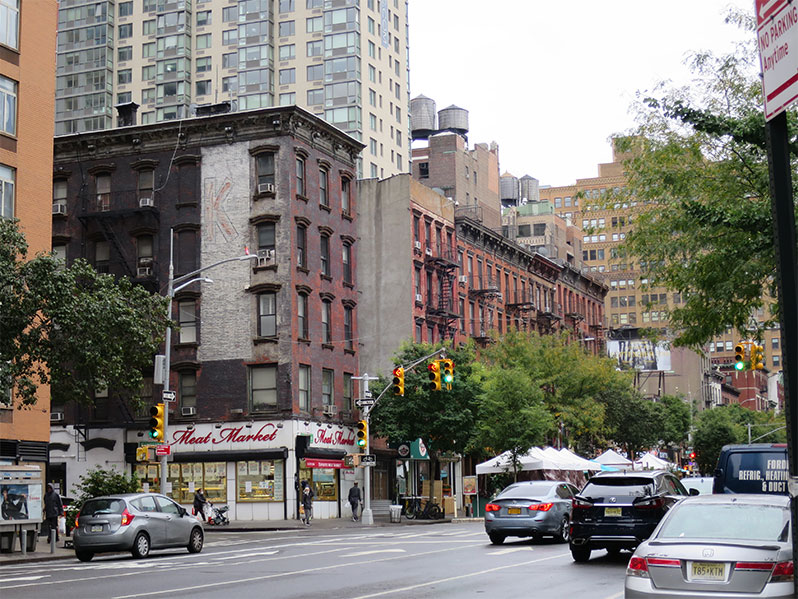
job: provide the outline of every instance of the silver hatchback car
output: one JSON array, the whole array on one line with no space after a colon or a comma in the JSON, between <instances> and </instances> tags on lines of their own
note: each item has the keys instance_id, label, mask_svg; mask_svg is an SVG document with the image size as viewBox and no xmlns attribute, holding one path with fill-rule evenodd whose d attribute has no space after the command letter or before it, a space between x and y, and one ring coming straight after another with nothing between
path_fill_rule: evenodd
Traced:
<instances>
[{"instance_id":1,"label":"silver hatchback car","mask_svg":"<svg viewBox=\"0 0 798 599\"><path fill-rule=\"evenodd\" d=\"M135 493L98 497L87 500L77 516L73 533L73 543L77 558L82 561L90 561L97 552L129 551L137 558L146 557L152 549L176 547L186 547L190 553L200 553L204 542L204 532L201 522L184 508L166 496L153 493Z\"/></svg>"}]
</instances>

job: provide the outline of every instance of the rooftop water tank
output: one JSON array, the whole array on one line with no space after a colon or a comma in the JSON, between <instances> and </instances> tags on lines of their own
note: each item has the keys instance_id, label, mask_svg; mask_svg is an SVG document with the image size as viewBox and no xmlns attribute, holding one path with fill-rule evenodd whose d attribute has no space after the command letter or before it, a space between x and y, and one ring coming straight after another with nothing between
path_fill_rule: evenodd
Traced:
<instances>
[{"instance_id":1,"label":"rooftop water tank","mask_svg":"<svg viewBox=\"0 0 798 599\"><path fill-rule=\"evenodd\" d=\"M438 111L438 125L440 130L445 131L451 131L464 136L468 133L469 128L468 123L468 111L453 105Z\"/></svg>"},{"instance_id":2,"label":"rooftop water tank","mask_svg":"<svg viewBox=\"0 0 798 599\"><path fill-rule=\"evenodd\" d=\"M519 183L518 179L509 173L505 173L500 178L500 199L503 207L516 206L518 205L519 195Z\"/></svg>"},{"instance_id":3,"label":"rooftop water tank","mask_svg":"<svg viewBox=\"0 0 798 599\"><path fill-rule=\"evenodd\" d=\"M529 202L536 202L540 200L539 191L539 181L533 177L526 175L520 179L520 197L525 198Z\"/></svg>"},{"instance_id":4,"label":"rooftop water tank","mask_svg":"<svg viewBox=\"0 0 798 599\"><path fill-rule=\"evenodd\" d=\"M413 139L427 139L436 129L436 104L434 100L422 95L420 95L410 101L410 113L411 134Z\"/></svg>"}]
</instances>

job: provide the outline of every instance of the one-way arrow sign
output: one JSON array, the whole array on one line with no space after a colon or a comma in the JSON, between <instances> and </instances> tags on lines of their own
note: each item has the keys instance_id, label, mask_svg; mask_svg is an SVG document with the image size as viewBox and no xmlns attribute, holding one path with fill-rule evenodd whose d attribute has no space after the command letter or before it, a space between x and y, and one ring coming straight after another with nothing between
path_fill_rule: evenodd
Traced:
<instances>
[{"instance_id":1,"label":"one-way arrow sign","mask_svg":"<svg viewBox=\"0 0 798 599\"><path fill-rule=\"evenodd\" d=\"M356 406L360 408L373 406L375 404L375 400L373 399L357 399L355 402Z\"/></svg>"}]
</instances>

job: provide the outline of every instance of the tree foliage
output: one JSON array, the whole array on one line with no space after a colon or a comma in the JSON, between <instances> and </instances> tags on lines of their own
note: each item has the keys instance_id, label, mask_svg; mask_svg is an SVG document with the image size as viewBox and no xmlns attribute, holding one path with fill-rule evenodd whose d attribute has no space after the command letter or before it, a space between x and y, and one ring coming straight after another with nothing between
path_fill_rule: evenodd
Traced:
<instances>
[{"instance_id":1,"label":"tree foliage","mask_svg":"<svg viewBox=\"0 0 798 599\"><path fill-rule=\"evenodd\" d=\"M139 491L139 481L135 473L129 476L119 472L114 468L107 470L95 467L79 477L79 483L72 488L76 496L75 501L70 505L67 514L67 525L69 530L74 524L74 518L88 499L114 494L133 493Z\"/></svg>"},{"instance_id":2,"label":"tree foliage","mask_svg":"<svg viewBox=\"0 0 798 599\"><path fill-rule=\"evenodd\" d=\"M15 221L0 218L0 343L0 386L13 386L21 408L35 403L37 384L50 384L54 401L89 403L96 389L111 388L122 397L137 397L142 385L142 369L148 367L162 340L168 322L166 312L167 300L131 283L127 278L116 279L112 276L98 273L85 260L76 260L69 268L51 255L38 255L29 259L27 244Z\"/></svg>"},{"instance_id":3,"label":"tree foliage","mask_svg":"<svg viewBox=\"0 0 798 599\"><path fill-rule=\"evenodd\" d=\"M632 133L617 140L619 149L628 152L625 168L629 182L622 193L639 207L633 230L628 234L624 248L638 261L642 275L653 286L662 286L680 293L684 302L672 309L669 316L675 345L698 347L731 326L747 334L751 314L770 297L775 298L776 259L773 240L764 121L754 45L741 43L733 54L719 57L706 52L694 55L691 65L696 80L688 87L678 89L663 83L651 95L642 98L637 107L639 125ZM729 18L749 29L744 34L754 41L750 20L734 14ZM798 144L793 134L789 143L794 154L798 153ZM795 112L790 112L791 131L795 131Z\"/></svg>"}]
</instances>

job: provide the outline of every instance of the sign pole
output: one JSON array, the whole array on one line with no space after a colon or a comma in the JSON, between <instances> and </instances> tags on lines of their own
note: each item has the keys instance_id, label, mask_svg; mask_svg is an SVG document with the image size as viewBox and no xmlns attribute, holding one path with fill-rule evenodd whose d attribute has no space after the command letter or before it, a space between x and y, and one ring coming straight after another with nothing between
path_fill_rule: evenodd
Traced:
<instances>
[{"instance_id":1,"label":"sign pole","mask_svg":"<svg viewBox=\"0 0 798 599\"><path fill-rule=\"evenodd\" d=\"M367 465L364 468L364 506L361 515L361 522L365 525L373 525L373 514L370 503L371 495L371 467ZM369 454L370 446L370 434L369 413L373 404L364 402L361 409L363 418L366 422L369 433L366 438L365 454ZM369 389L369 380L378 380L378 377L370 377L366 372L361 376L352 378L357 380L361 380L363 384L363 397L369 400L371 399L371 393Z\"/></svg>"}]
</instances>

